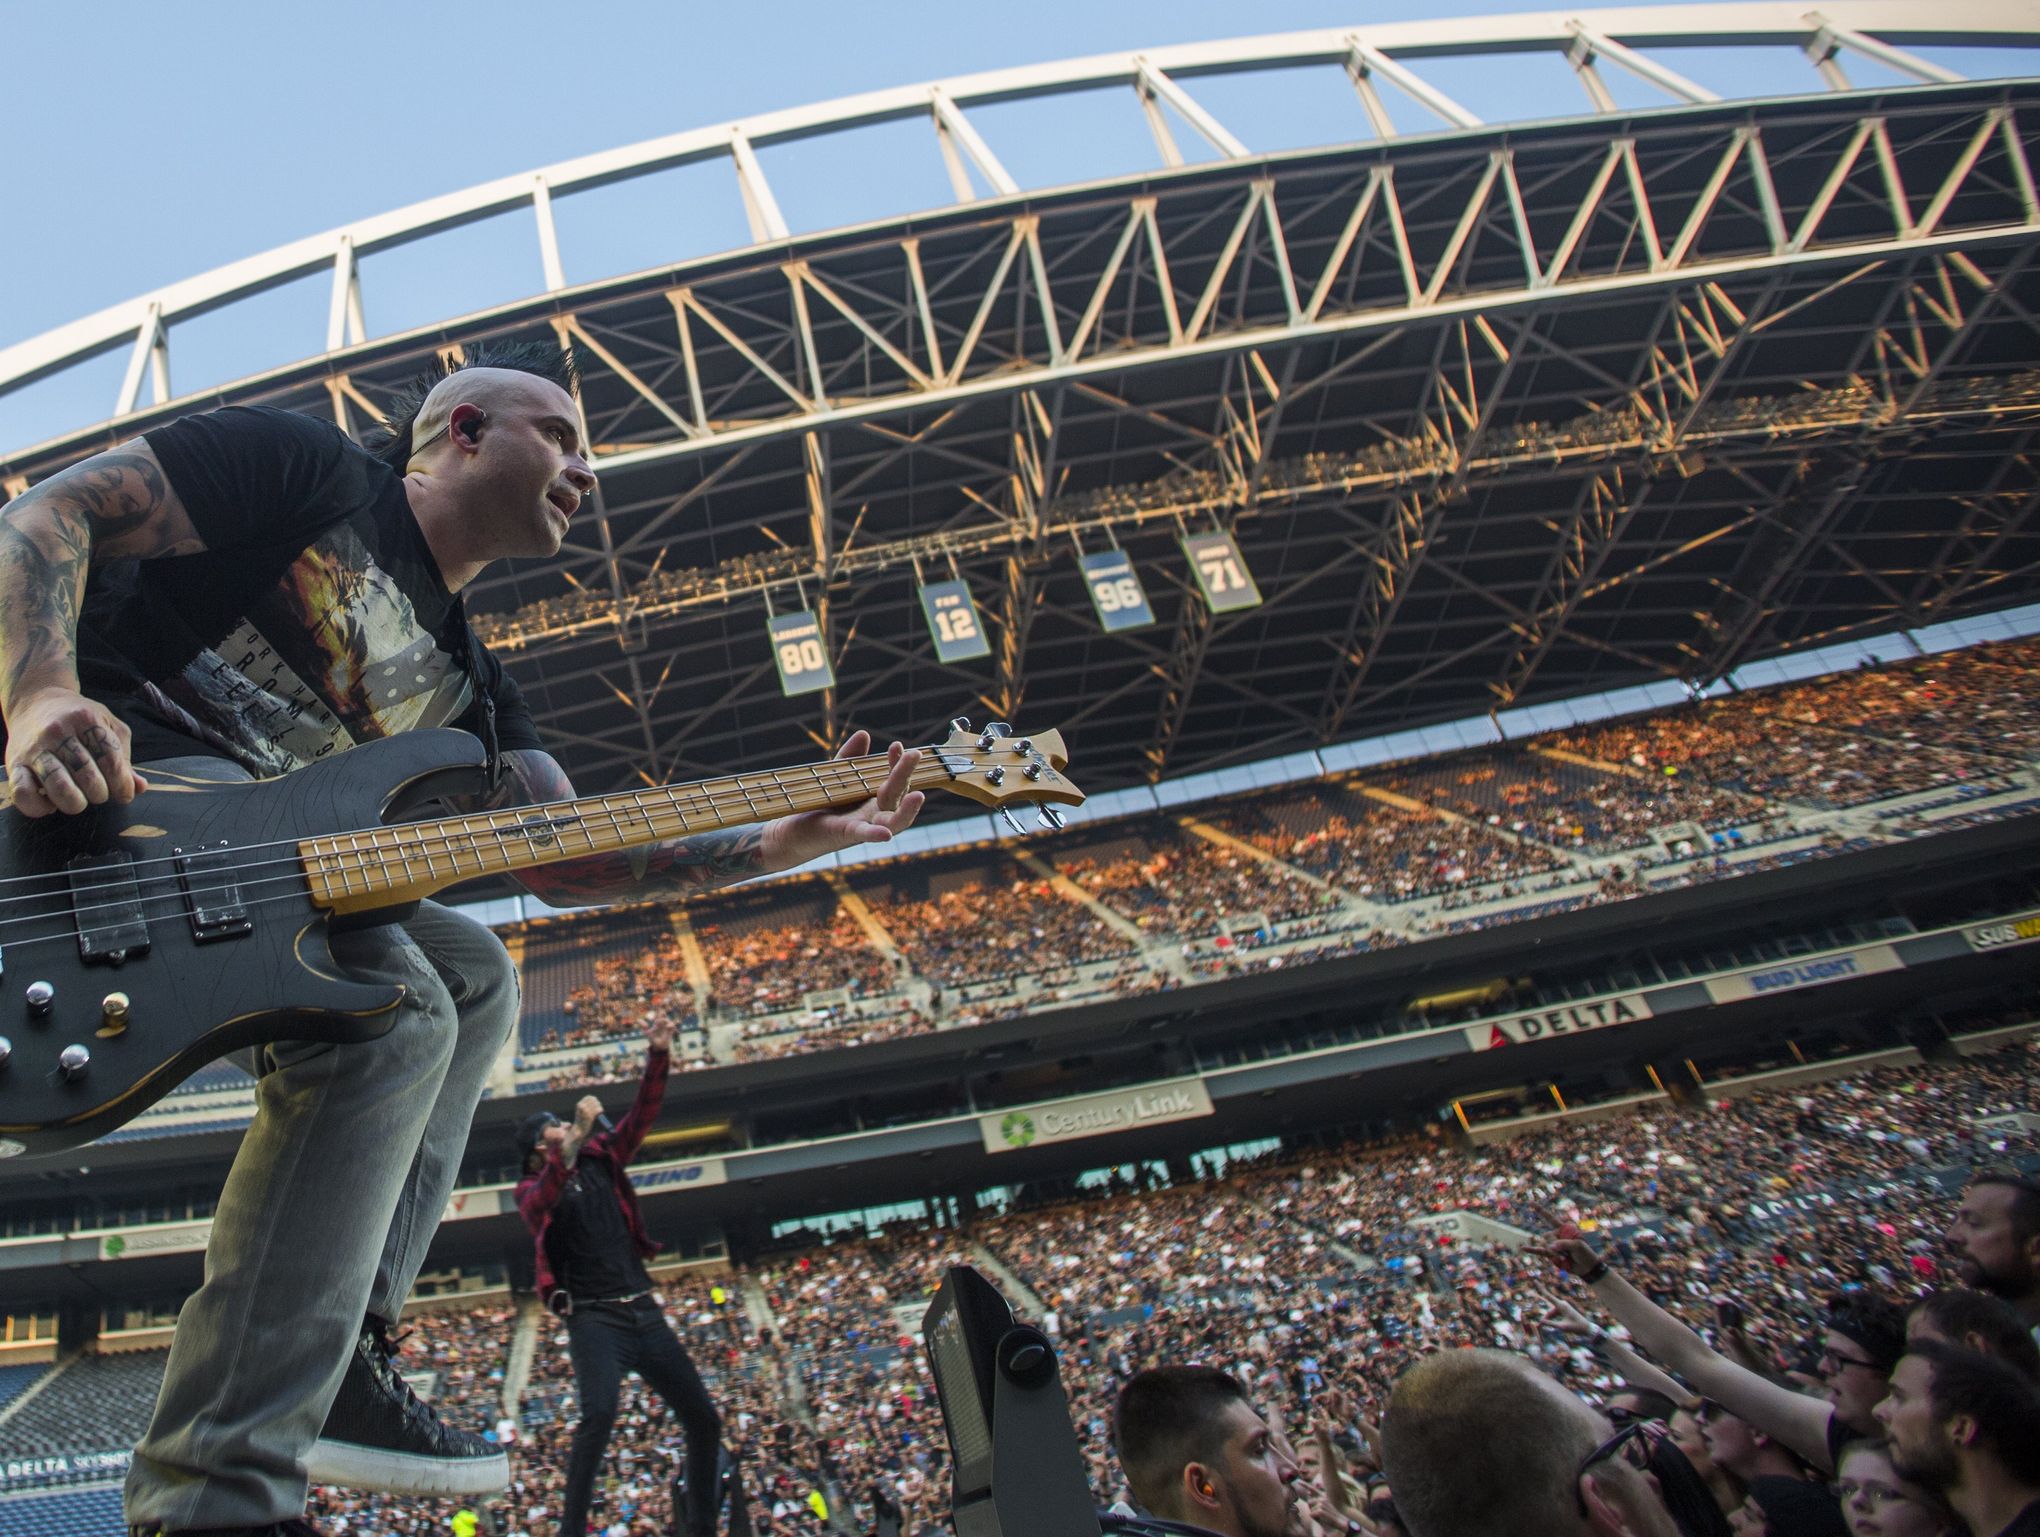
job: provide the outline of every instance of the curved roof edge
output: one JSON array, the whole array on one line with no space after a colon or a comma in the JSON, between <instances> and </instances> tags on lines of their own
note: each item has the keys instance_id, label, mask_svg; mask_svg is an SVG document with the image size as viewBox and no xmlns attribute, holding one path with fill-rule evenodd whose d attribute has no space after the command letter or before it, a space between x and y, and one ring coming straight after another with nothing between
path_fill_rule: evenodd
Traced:
<instances>
[{"instance_id":1,"label":"curved roof edge","mask_svg":"<svg viewBox=\"0 0 2040 1537\"><path fill-rule=\"evenodd\" d=\"M2040 45L2040 13L2026 0L1836 0L1815 11L1791 0L1735 0L1725 3L1540 12L1331 28L1099 55L880 90L677 133L507 176L307 237L142 294L0 350L0 396L125 344L133 351L114 417L134 408L151 354L164 345L164 327L329 268L335 276L327 352L347 341L359 257L522 207L534 209L548 291L565 288L549 206L553 197L712 158L729 157L739 181L757 250L791 238L753 153L756 147L927 115L943 143L960 207L977 200L964 161L997 196L1021 191L962 114L968 106L1124 84L1167 103L1226 159L1252 154L1180 88L1181 78L1311 64L1346 64L1383 137L1394 134L1368 83L1378 76L1455 128L1478 128L1482 121L1398 60L1533 51L1564 51L1584 74L1598 61L1613 64L1689 105L1721 98L1633 49L1798 43L1831 89L1847 85L1832 62L1837 53L1868 58L1922 83L1950 83L1962 77L1903 50L1906 44ZM1589 104L1603 113L1614 107L1589 76Z\"/></svg>"}]
</instances>

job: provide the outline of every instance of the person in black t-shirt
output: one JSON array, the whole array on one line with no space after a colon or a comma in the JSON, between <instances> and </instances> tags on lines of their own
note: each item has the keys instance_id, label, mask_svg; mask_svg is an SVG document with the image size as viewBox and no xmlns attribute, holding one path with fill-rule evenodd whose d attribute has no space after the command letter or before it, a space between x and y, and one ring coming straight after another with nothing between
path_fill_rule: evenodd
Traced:
<instances>
[{"instance_id":1,"label":"person in black t-shirt","mask_svg":"<svg viewBox=\"0 0 2040 1537\"><path fill-rule=\"evenodd\" d=\"M461 590L498 558L551 558L595 488L567 353L523 346L470 352L458 369L416 382L372 454L330 424L272 409L234 407L181 419L51 476L0 508L0 705L11 808L24 816L73 815L172 785L187 794L222 780L285 774L360 743L423 727L458 726L494 736L503 772L491 796L464 799L459 811L558 801L575 795L513 682L466 625ZM136 1532L302 1534L307 1479L403 1492L468 1495L503 1486L508 1472L500 1447L445 1425L406 1388L389 1337L444 1209L487 1074L516 1021L519 989L507 952L488 930L429 901L401 923L333 935L334 956L353 977L404 989L393 1028L370 1043L275 1042L241 1059L258 1078L255 1113L216 1207L203 1284L184 1306L152 1422L130 1466L125 1513ZM539 867L518 879L556 906L676 896L891 837L912 823L923 798L906 787L918 756L893 744L887 777L862 805ZM864 754L870 738L855 732L841 753Z\"/></svg>"},{"instance_id":2,"label":"person in black t-shirt","mask_svg":"<svg viewBox=\"0 0 2040 1537\"><path fill-rule=\"evenodd\" d=\"M648 1061L632 1110L611 1130L596 1130L601 1104L591 1094L580 1099L571 1125L544 1111L525 1118L517 1134L525 1175L515 1191L518 1208L535 1238L539 1296L567 1322L580 1416L573 1440L559 1528L560 1537L583 1537L597 1471L613 1430L623 1374L634 1370L675 1411L687 1445L684 1501L676 1487L674 1513L689 1537L714 1537L721 1421L689 1356L666 1322L644 1263L657 1249L646 1231L626 1168L658 1114L670 1061L671 1024L659 1021L647 1031Z\"/></svg>"},{"instance_id":3,"label":"person in black t-shirt","mask_svg":"<svg viewBox=\"0 0 2040 1537\"><path fill-rule=\"evenodd\" d=\"M2040 1390L2003 1360L1935 1341L1914 1341L1891 1374L1891 1391L1876 1412L1888 1436L1890 1459L1895 1472L1938 1494L1959 1515L1972 1537L2040 1537Z\"/></svg>"}]
</instances>

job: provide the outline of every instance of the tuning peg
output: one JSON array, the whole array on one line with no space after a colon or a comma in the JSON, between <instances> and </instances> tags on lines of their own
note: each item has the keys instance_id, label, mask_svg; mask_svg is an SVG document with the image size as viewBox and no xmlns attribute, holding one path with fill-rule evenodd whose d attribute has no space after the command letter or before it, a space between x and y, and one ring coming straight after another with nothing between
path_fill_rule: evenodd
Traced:
<instances>
[{"instance_id":1,"label":"tuning peg","mask_svg":"<svg viewBox=\"0 0 2040 1537\"><path fill-rule=\"evenodd\" d=\"M1041 806L1038 810L1042 828L1049 830L1061 830L1066 824L1066 817L1054 806Z\"/></svg>"},{"instance_id":2,"label":"tuning peg","mask_svg":"<svg viewBox=\"0 0 2040 1537\"><path fill-rule=\"evenodd\" d=\"M986 778L988 782L996 786L1002 783L1005 777L1005 772L1003 766L995 765L986 771Z\"/></svg>"},{"instance_id":3,"label":"tuning peg","mask_svg":"<svg viewBox=\"0 0 2040 1537\"><path fill-rule=\"evenodd\" d=\"M1015 836L1024 836L1027 831L1011 807L1001 806L998 811L999 816L1003 818Z\"/></svg>"},{"instance_id":4,"label":"tuning peg","mask_svg":"<svg viewBox=\"0 0 2040 1537\"><path fill-rule=\"evenodd\" d=\"M1008 723L1002 722L991 722L985 727L985 731L988 736L1000 738L1009 737L1012 733L1012 729Z\"/></svg>"},{"instance_id":5,"label":"tuning peg","mask_svg":"<svg viewBox=\"0 0 2040 1537\"><path fill-rule=\"evenodd\" d=\"M1042 778L1044 771L1043 766L1038 762L1032 762L1027 765L1023 771L1023 776L1030 781L1036 781Z\"/></svg>"},{"instance_id":6,"label":"tuning peg","mask_svg":"<svg viewBox=\"0 0 2040 1537\"><path fill-rule=\"evenodd\" d=\"M951 729L958 732L968 733L973 729L967 717L960 716L952 719L950 723Z\"/></svg>"},{"instance_id":7,"label":"tuning peg","mask_svg":"<svg viewBox=\"0 0 2040 1537\"><path fill-rule=\"evenodd\" d=\"M1031 739L1021 738L1012 742L1011 747L1016 754L1028 754L1034 749Z\"/></svg>"}]
</instances>

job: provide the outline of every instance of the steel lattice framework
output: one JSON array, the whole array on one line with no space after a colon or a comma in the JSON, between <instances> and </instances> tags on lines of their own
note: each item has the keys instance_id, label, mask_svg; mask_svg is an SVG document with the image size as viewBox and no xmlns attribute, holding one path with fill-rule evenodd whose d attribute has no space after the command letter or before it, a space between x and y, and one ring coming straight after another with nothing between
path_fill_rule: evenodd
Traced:
<instances>
[{"instance_id":1,"label":"steel lattice framework","mask_svg":"<svg viewBox=\"0 0 2040 1537\"><path fill-rule=\"evenodd\" d=\"M110 348L129 349L116 417L0 463L11 489L174 412L229 399L282 403L364 429L388 389L434 351L489 336L558 334L582 354L584 413L603 481L595 512L555 562L488 575L470 593L584 790L801 757L856 722L913 735L958 712L1061 724L1097 788L1625 682L1719 676L1749 657L2030 600L2040 588L2040 202L2033 180L2040 80L1965 81L1907 49L1946 42L2040 44L2040 17L2016 3L1680 6L1319 32L1081 61L877 94L640 146L492 184L243 262L0 352L0 394ZM552 198L709 155L729 159L757 241L741 252L573 289L561 281ZM755 147L909 115L927 118L951 170L956 204L905 221L790 239ZM521 204L534 210L547 292L419 334L364 340L359 257ZM1022 192L966 113L981 103L1104 86L1128 87L1152 126L1162 170L1073 189ZM171 398L168 351L175 321L330 268L330 328L315 356L202 397ZM1257 156L1185 86L1206 74L1338 64L1371 142ZM1557 51L1580 76L1588 111L1564 120L1494 128L1419 73L1429 57ZM1804 49L1813 94L1725 102L1663 61L1677 47L1724 43ZM836 659L838 688L806 700L780 699L763 626L766 606L814 608ZM1160 624L1136 634L1100 634L1072 554L1118 544L1142 567ZM938 666L916 600L917 577L966 577L995 639L985 663ZM1211 527L1234 533L1267 603L1215 618L1192 584L1175 540ZM1603 74L1617 68L1664 95L1663 109L1619 112ZM1399 136L1385 88L1425 106L1443 131ZM1845 69L1864 59L1915 84L1858 91ZM1186 166L1178 135L1195 135L1217 158Z\"/></svg>"}]
</instances>

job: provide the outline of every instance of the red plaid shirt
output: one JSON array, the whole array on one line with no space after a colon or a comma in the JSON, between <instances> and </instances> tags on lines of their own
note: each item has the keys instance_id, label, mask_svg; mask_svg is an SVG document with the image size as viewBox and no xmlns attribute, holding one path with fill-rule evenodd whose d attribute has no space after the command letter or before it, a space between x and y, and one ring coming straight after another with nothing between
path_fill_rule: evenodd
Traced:
<instances>
[{"instance_id":1,"label":"red plaid shirt","mask_svg":"<svg viewBox=\"0 0 2040 1537\"><path fill-rule=\"evenodd\" d=\"M633 1107L612 1130L591 1135L578 1151L577 1160L600 1159L611 1164L619 1203L639 1257L650 1259L660 1248L648 1235L635 1193L624 1171L659 1113L670 1063L668 1050L651 1049ZM548 1150L543 1167L521 1180L515 1191L516 1206L535 1238L537 1289L546 1306L563 1316L571 1311L571 1298L554 1281L546 1248L546 1232L570 1171L556 1150Z\"/></svg>"}]
</instances>

